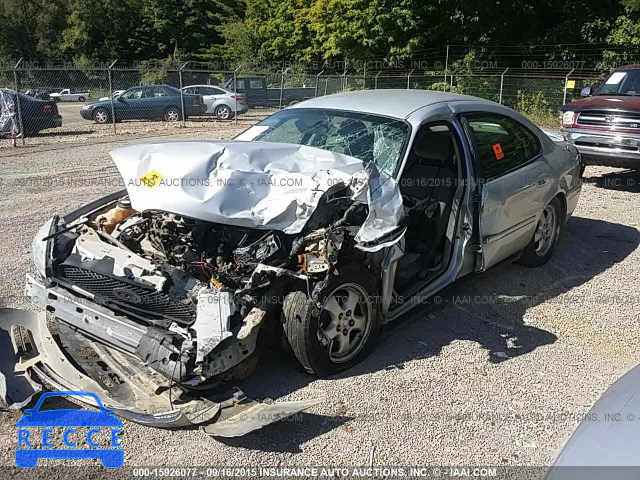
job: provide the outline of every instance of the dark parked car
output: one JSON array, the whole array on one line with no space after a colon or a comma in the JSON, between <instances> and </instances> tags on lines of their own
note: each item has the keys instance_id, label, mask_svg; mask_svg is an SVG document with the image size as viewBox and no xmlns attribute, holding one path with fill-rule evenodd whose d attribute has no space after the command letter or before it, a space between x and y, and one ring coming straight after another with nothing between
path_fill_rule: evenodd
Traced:
<instances>
[{"instance_id":1,"label":"dark parked car","mask_svg":"<svg viewBox=\"0 0 640 480\"><path fill-rule=\"evenodd\" d=\"M628 168L640 168L640 65L633 65L616 69L596 88L587 87L582 90L582 95L588 98L575 101L562 107L562 130L566 140L575 145L582 155L583 165L601 165Z\"/></svg>"},{"instance_id":2,"label":"dark parked car","mask_svg":"<svg viewBox=\"0 0 640 480\"><path fill-rule=\"evenodd\" d=\"M21 93L17 94L14 90L4 89L0 89L0 136L11 136L12 132L18 135L21 131L21 127L18 112L19 111L21 115L22 127L26 135L35 135L44 129L59 127L63 124L55 102L50 100L40 100ZM15 98L19 98L19 108L17 103Z\"/></svg>"},{"instance_id":3,"label":"dark parked car","mask_svg":"<svg viewBox=\"0 0 640 480\"><path fill-rule=\"evenodd\" d=\"M241 93L245 95L247 103L250 108L258 106L272 107L292 105L307 99L314 98L316 93L315 88L311 87L273 88L267 88L266 77L236 77L237 85L234 85L234 79L229 80L225 86L228 91L233 92Z\"/></svg>"},{"instance_id":4,"label":"dark parked car","mask_svg":"<svg viewBox=\"0 0 640 480\"><path fill-rule=\"evenodd\" d=\"M162 120L170 122L181 120L182 116L181 101L181 93L179 89L165 85L149 85L145 86L132 87L113 99L113 105L111 99L95 102L84 106L80 111L82 118L102 124L109 123L111 119L113 106L116 121L139 119ZM185 117L202 115L207 111L201 95L183 93Z\"/></svg>"}]
</instances>

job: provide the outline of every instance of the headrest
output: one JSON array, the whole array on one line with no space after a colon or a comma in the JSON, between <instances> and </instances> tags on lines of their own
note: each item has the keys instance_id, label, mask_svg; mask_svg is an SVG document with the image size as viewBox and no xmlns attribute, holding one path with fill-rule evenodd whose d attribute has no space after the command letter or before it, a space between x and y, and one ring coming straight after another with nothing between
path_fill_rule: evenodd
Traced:
<instances>
[{"instance_id":1,"label":"headrest","mask_svg":"<svg viewBox=\"0 0 640 480\"><path fill-rule=\"evenodd\" d=\"M352 119L348 119L343 122L339 128L338 133L343 136L347 136L356 134L357 136L364 134L367 130L365 124L361 121Z\"/></svg>"},{"instance_id":2,"label":"headrest","mask_svg":"<svg viewBox=\"0 0 640 480\"><path fill-rule=\"evenodd\" d=\"M414 142L413 153L419 158L429 160L443 164L449 164L454 161L455 151L450 132L428 132L419 132Z\"/></svg>"}]
</instances>

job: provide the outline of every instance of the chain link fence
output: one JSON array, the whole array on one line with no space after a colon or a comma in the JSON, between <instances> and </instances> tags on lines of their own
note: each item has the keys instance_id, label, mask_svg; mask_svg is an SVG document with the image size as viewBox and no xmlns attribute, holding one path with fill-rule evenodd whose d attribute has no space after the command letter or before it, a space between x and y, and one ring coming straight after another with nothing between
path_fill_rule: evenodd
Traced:
<instances>
[{"instance_id":1,"label":"chain link fence","mask_svg":"<svg viewBox=\"0 0 640 480\"><path fill-rule=\"evenodd\" d=\"M190 63L177 67L148 66L143 62L133 67L122 67L113 62L98 66L84 67L73 65L51 68L19 63L13 68L0 69L0 86L9 102L0 104L0 118L12 119L10 126L0 129L0 147L73 141L118 135L144 136L171 135L185 128L213 134L229 122L248 126L282 108L307 99L341 92L365 89L428 89L472 95L501 103L517 110L543 126L557 126L559 109L564 104L578 97L583 86L592 86L601 81L603 74L596 72L575 74L571 71L546 71L534 69L493 70L479 69L425 71L392 69L375 71L368 70L317 71L293 65L289 67L264 69L243 66L230 70L213 70L195 67Z\"/></svg>"}]
</instances>

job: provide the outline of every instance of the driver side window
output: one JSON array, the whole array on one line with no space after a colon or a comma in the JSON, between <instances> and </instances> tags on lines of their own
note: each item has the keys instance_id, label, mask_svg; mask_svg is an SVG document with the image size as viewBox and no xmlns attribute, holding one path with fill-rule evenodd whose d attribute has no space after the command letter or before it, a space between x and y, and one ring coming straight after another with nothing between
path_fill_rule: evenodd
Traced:
<instances>
[{"instance_id":1,"label":"driver side window","mask_svg":"<svg viewBox=\"0 0 640 480\"><path fill-rule=\"evenodd\" d=\"M125 99L129 100L138 99L142 97L143 88L137 88L135 89L130 90L122 95Z\"/></svg>"}]
</instances>

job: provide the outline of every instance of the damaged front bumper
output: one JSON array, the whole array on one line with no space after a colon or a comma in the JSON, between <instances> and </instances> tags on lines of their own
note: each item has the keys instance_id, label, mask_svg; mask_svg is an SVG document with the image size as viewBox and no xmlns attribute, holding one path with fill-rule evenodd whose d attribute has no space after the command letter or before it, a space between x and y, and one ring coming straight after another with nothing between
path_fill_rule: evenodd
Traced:
<instances>
[{"instance_id":1,"label":"damaged front bumper","mask_svg":"<svg viewBox=\"0 0 640 480\"><path fill-rule=\"evenodd\" d=\"M145 425L163 428L183 427L204 424L201 428L208 435L224 437L240 436L318 404L320 400L271 403L262 403L249 399L237 388L224 384L203 392L190 391L172 382L124 350L91 341L70 325L58 323L59 331L55 333L48 326L46 312L36 313L13 309L0 309L0 400L4 408L18 409L28 404L34 395L42 390L41 382L54 389L96 393L107 408L113 408L118 416ZM78 355L70 356L69 351L74 351ZM58 343L63 337L64 332L63 346Z\"/></svg>"}]
</instances>

